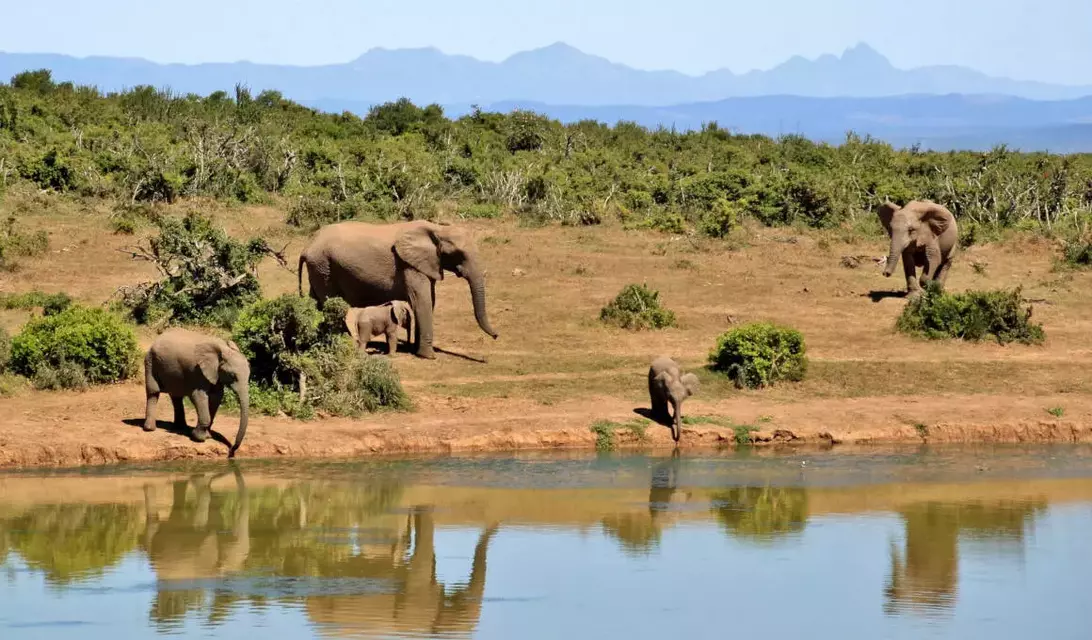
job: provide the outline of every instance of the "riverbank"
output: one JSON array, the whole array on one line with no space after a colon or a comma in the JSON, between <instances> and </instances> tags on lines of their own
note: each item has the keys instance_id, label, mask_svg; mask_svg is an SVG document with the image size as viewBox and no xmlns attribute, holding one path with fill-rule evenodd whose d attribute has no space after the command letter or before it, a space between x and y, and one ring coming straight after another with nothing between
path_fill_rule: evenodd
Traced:
<instances>
[{"instance_id":1,"label":"riverbank","mask_svg":"<svg viewBox=\"0 0 1092 640\"><path fill-rule=\"evenodd\" d=\"M1041 238L1017 235L964 250L947 283L952 290L1022 287L1048 337L1042 346L916 340L896 333L892 326L905 301L894 295L902 279L883 277L868 257L885 254L885 239L835 230L749 229L730 243L622 229L617 226L524 228L512 221L450 221L467 227L478 241L487 270L487 303L499 340L483 335L475 324L466 285L452 277L437 285L437 360L425 361L400 353L393 361L416 410L355 420L328 417L306 422L254 414L239 457L326 458L383 454L557 449L590 450L608 441L618 447L671 447L670 431L661 425L643 427L635 410L648 406L646 371L652 357L667 353L701 377L701 390L685 405L685 414L698 420L684 428L681 448L734 447L741 440L757 445L843 446L872 443L963 442L1092 442L1092 305L1090 273L1056 269L1057 248ZM83 392L47 392L18 387L0 398L0 468L46 467L226 457L226 446L214 441L198 444L167 427L149 435L141 430L145 399L140 375L133 381ZM64 291L86 303L100 304L118 288L155 277L154 268L117 251L141 238L113 234L107 216L62 209L26 215L27 225L51 232L51 253L0 279L0 292ZM805 381L744 392L701 368L718 335L740 323L766 319L797 328L805 335L810 366ZM659 331L629 332L602 326L597 312L628 283L647 283L677 315L679 327ZM295 257L308 237L288 230L277 207L250 207L209 211L233 234L266 236ZM296 290L296 274L269 262L259 272L265 296ZM0 324L13 333L30 315L25 310L0 311ZM222 412L215 429L233 440L236 416ZM842 265L842 256L862 256L854 269ZM155 334L142 328L140 346L148 346ZM160 420L169 419L170 403L160 402Z\"/></svg>"},{"instance_id":2,"label":"riverbank","mask_svg":"<svg viewBox=\"0 0 1092 640\"><path fill-rule=\"evenodd\" d=\"M641 432L625 425L640 423L635 403L604 397L546 407L522 400L478 401L435 397L427 413L386 414L359 421L331 417L303 423L285 418L257 417L252 422L239 458L342 458L380 455L537 450L595 450L600 436L590 428L593 420L614 422L613 443L617 449L672 449L669 428L653 424ZM927 443L1092 443L1092 399L1063 396L1034 398L954 395L929 401L896 397L838 398L771 404L751 398L715 402L692 400L687 415L751 426L758 430L744 432L748 446L848 447L852 445ZM214 440L196 444L164 422L155 434L141 430L141 388L137 385L121 385L79 394L60 394L5 402L15 419L0 426L0 468L56 467L226 458L227 446ZM684 426L680 450L738 447L739 428L705 423ZM229 441L234 438L234 420L227 414L217 428ZM1058 418L1045 413L1043 405L1066 405L1068 417ZM918 417L911 425L907 415Z\"/></svg>"}]
</instances>

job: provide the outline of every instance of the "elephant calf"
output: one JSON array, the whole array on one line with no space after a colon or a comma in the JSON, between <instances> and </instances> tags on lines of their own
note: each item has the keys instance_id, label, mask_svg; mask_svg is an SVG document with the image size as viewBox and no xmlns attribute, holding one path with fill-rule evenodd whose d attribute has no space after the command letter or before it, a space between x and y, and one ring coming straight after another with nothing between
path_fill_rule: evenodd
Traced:
<instances>
[{"instance_id":1,"label":"elephant calf","mask_svg":"<svg viewBox=\"0 0 1092 640\"><path fill-rule=\"evenodd\" d=\"M407 332L407 342L411 342L413 335L413 313L408 301L396 300L384 304L360 308L352 306L346 314L345 322L350 334L362 352L369 340L373 337L382 335L386 337L388 345L388 356L396 354L399 328L405 328Z\"/></svg>"},{"instance_id":2,"label":"elephant calf","mask_svg":"<svg viewBox=\"0 0 1092 640\"><path fill-rule=\"evenodd\" d=\"M908 295L917 296L928 281L935 280L943 287L958 249L958 226L953 214L944 206L928 200L910 201L903 207L887 201L878 208L877 214L890 239L890 245L884 275L890 278L902 258ZM923 271L919 279L916 269L923 266Z\"/></svg>"},{"instance_id":3,"label":"elephant calf","mask_svg":"<svg viewBox=\"0 0 1092 640\"><path fill-rule=\"evenodd\" d=\"M166 393L171 397L174 409L174 423L180 429L187 429L183 400L188 395L196 408L199 421L192 437L197 443L207 440L211 426L222 401L225 386L229 386L237 396L240 407L240 420L235 442L229 450L229 458L234 456L244 437L247 428L249 403L248 394L250 367L247 359L233 342L181 328L172 328L158 336L147 352L144 363L147 400L144 431L156 430L156 410L159 394Z\"/></svg>"},{"instance_id":4,"label":"elephant calf","mask_svg":"<svg viewBox=\"0 0 1092 640\"><path fill-rule=\"evenodd\" d=\"M648 374L649 391L653 416L671 420L672 438L678 443L681 432L681 412L683 401L698 391L698 379L693 373L682 374L678 364L671 358L661 355L652 361ZM669 403L675 412L672 417L668 412Z\"/></svg>"}]
</instances>

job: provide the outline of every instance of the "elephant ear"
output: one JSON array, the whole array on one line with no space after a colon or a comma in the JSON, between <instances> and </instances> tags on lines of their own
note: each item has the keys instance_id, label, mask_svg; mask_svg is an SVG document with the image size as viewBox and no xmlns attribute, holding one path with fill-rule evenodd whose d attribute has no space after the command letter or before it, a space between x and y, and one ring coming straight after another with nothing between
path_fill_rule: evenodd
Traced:
<instances>
[{"instance_id":1,"label":"elephant ear","mask_svg":"<svg viewBox=\"0 0 1092 640\"><path fill-rule=\"evenodd\" d=\"M208 343L202 343L195 346L195 354L197 367L202 375L209 384L214 385L219 382L219 371L221 360L221 355L220 350L216 345Z\"/></svg>"},{"instance_id":2,"label":"elephant ear","mask_svg":"<svg viewBox=\"0 0 1092 640\"><path fill-rule=\"evenodd\" d=\"M892 228L891 223L894 215L900 208L899 206L889 201L886 201L881 204L877 210L878 217L882 225L889 236L892 234Z\"/></svg>"},{"instance_id":3,"label":"elephant ear","mask_svg":"<svg viewBox=\"0 0 1092 640\"><path fill-rule=\"evenodd\" d=\"M692 397L699 389L699 381L696 375L692 373L688 373L681 376L680 381Z\"/></svg>"},{"instance_id":4,"label":"elephant ear","mask_svg":"<svg viewBox=\"0 0 1092 640\"><path fill-rule=\"evenodd\" d=\"M954 222L954 218L950 212L943 206L932 202L921 203L917 209L921 222L927 224L931 229L934 235L938 236L945 232Z\"/></svg>"},{"instance_id":5,"label":"elephant ear","mask_svg":"<svg viewBox=\"0 0 1092 640\"><path fill-rule=\"evenodd\" d=\"M439 241L432 229L425 225L407 227L394 242L394 251L402 260L434 281L443 279Z\"/></svg>"}]
</instances>

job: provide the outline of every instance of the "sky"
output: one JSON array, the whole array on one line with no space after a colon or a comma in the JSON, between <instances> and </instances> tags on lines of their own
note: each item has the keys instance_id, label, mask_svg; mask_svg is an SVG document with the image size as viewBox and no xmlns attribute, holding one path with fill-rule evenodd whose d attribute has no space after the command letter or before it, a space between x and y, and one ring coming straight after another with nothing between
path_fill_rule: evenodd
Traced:
<instances>
[{"instance_id":1,"label":"sky","mask_svg":"<svg viewBox=\"0 0 1092 640\"><path fill-rule=\"evenodd\" d=\"M1081 0L753 0L243 0L57 0L34 2L14 0L5 9L0 28L0 51L139 57L159 62L253 62L308 65L348 62L371 48L435 47L446 53L499 61L514 53L563 41L581 50L641 69L671 69L694 74L725 67L735 72L769 68L796 54L811 59L825 53L837 54L859 42L867 42L900 68L951 63L1006 77L1069 84L1092 84L1092 2Z\"/></svg>"}]
</instances>

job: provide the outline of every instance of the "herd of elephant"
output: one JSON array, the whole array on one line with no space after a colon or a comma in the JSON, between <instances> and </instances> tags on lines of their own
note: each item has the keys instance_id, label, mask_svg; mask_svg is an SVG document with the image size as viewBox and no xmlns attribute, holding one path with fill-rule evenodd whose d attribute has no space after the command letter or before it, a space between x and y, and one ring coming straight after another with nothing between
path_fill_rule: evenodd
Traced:
<instances>
[{"instance_id":1,"label":"herd of elephant","mask_svg":"<svg viewBox=\"0 0 1092 640\"><path fill-rule=\"evenodd\" d=\"M466 232L459 227L425 221L378 224L349 221L323 226L300 254L297 275L300 296L305 265L311 296L320 306L327 298L340 297L351 306L344 323L360 349L374 336L385 336L389 355L395 354L399 328L406 328L408 340L419 357L434 360L433 333L436 282L443 280L445 271L468 281L476 321L483 332L497 339L486 313L484 271L477 249ZM189 396L197 411L198 422L192 437L200 443L207 439L227 386L239 398L240 420L236 438L227 455L233 458L245 435L248 417L249 362L233 342L181 328L172 328L159 335L149 349L144 362L147 401L144 430L155 431L158 395L165 392L172 398L176 428L187 430L183 399ZM886 201L876 212L891 241L884 274L891 277L901 257L909 296L919 295L926 281L936 280L943 286L957 248L958 232L954 216L945 206L926 200L915 200L901 207ZM697 377L680 371L679 365L667 356L656 357L647 374L653 414L669 422L675 442L679 441L682 402L697 391ZM919 279L916 268L924 268Z\"/></svg>"}]
</instances>

